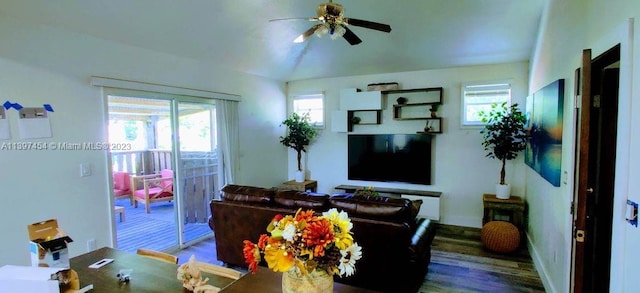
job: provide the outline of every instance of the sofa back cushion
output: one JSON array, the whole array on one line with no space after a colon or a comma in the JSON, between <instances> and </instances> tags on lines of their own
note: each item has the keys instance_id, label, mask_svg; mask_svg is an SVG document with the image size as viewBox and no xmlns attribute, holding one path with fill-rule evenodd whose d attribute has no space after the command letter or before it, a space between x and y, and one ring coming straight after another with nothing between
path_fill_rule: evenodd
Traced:
<instances>
[{"instance_id":1,"label":"sofa back cushion","mask_svg":"<svg viewBox=\"0 0 640 293\"><path fill-rule=\"evenodd\" d=\"M258 187L237 185L229 184L222 188L222 193L221 195L223 199L229 201L233 201L255 203L269 203L273 202L273 198L275 193L275 189L270 189Z\"/></svg>"},{"instance_id":2,"label":"sofa back cushion","mask_svg":"<svg viewBox=\"0 0 640 293\"><path fill-rule=\"evenodd\" d=\"M379 196L357 195L346 193L339 193L331 196L329 200L330 206L346 212L350 215L370 219L381 220L385 220L397 222L410 222L413 220L411 210L411 201L408 199Z\"/></svg>"},{"instance_id":3,"label":"sofa back cushion","mask_svg":"<svg viewBox=\"0 0 640 293\"><path fill-rule=\"evenodd\" d=\"M274 201L278 204L282 206L293 208L297 208L318 210L324 210L328 207L329 199L329 195L321 193L304 192L291 190L279 190L275 192Z\"/></svg>"}]
</instances>

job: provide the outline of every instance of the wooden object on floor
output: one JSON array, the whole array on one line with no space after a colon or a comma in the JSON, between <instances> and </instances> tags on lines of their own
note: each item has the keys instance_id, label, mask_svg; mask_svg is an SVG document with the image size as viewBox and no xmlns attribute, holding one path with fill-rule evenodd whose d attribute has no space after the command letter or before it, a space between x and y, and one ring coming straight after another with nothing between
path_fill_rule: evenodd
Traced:
<instances>
[{"instance_id":1,"label":"wooden object on floor","mask_svg":"<svg viewBox=\"0 0 640 293\"><path fill-rule=\"evenodd\" d=\"M203 272L221 276L232 279L237 280L243 275L243 273L234 269L229 268L204 262L196 262L196 266Z\"/></svg>"},{"instance_id":2,"label":"wooden object on floor","mask_svg":"<svg viewBox=\"0 0 640 293\"><path fill-rule=\"evenodd\" d=\"M178 257L167 253L151 250L142 248L138 248L137 250L137 254L143 256L170 263L177 264L178 262Z\"/></svg>"},{"instance_id":3,"label":"wooden object on floor","mask_svg":"<svg viewBox=\"0 0 640 293\"><path fill-rule=\"evenodd\" d=\"M163 169L160 174L140 175L131 176L131 186L132 198L134 201L134 207L137 208L139 202L145 204L145 212L150 214L150 204L157 202L173 201L173 170ZM137 188L142 184L142 190Z\"/></svg>"},{"instance_id":4,"label":"wooden object on floor","mask_svg":"<svg viewBox=\"0 0 640 293\"><path fill-rule=\"evenodd\" d=\"M119 214L120 222L124 222L125 218L124 207L120 206L114 206L114 212L117 214Z\"/></svg>"},{"instance_id":5,"label":"wooden object on floor","mask_svg":"<svg viewBox=\"0 0 640 293\"><path fill-rule=\"evenodd\" d=\"M525 208L525 202L520 196L512 196L508 199L497 199L495 194L483 194L483 206L484 208L483 225L489 222L498 220L499 221L505 221L513 224L521 231L521 238L523 238L525 229L526 229L524 218Z\"/></svg>"},{"instance_id":6,"label":"wooden object on floor","mask_svg":"<svg viewBox=\"0 0 640 293\"><path fill-rule=\"evenodd\" d=\"M315 180L306 180L302 182L296 182L295 180L291 180L283 183L279 186L279 189L292 190L302 191L306 191L310 190L312 192L317 192L317 181Z\"/></svg>"}]
</instances>

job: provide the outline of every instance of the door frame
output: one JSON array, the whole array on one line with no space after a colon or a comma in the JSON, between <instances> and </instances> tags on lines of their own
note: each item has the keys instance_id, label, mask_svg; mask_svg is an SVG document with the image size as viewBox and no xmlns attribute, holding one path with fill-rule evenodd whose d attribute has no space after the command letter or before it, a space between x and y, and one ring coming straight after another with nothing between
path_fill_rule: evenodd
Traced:
<instances>
[{"instance_id":1,"label":"door frame","mask_svg":"<svg viewBox=\"0 0 640 293\"><path fill-rule=\"evenodd\" d=\"M630 168L628 160L630 158L631 112L633 111L631 102L633 85L634 41L634 19L632 18L614 27L606 34L591 46L596 56L619 44L621 45L620 56L620 70L618 112L618 132L616 150L614 193L614 204L613 218L610 292L623 292L625 276L623 268L629 268L630 264L625 264L625 243L626 239L624 213L626 198L629 193L630 179ZM571 252L568 264L566 289L570 292L577 292L574 287L575 261L575 251L573 245L571 245ZM576 174L571 191L571 197L575 195L578 179ZM578 146L575 145L574 167L578 166ZM576 212L572 202L572 212ZM577 128L574 133L577 137ZM573 237L571 237L571 243L573 244ZM577 117L573 122L578 122ZM570 225L573 226L573 220Z\"/></svg>"}]
</instances>

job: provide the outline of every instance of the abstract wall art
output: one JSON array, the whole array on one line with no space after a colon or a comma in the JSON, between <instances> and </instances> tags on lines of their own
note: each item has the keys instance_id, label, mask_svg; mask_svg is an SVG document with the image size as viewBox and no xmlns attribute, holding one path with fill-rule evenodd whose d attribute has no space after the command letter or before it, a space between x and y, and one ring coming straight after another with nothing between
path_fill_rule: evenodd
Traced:
<instances>
[{"instance_id":1,"label":"abstract wall art","mask_svg":"<svg viewBox=\"0 0 640 293\"><path fill-rule=\"evenodd\" d=\"M529 139L525 151L525 163L539 174L554 186L559 187L561 180L563 117L564 87L564 79L559 79L544 87L527 98L526 104L527 130L529 134Z\"/></svg>"}]
</instances>

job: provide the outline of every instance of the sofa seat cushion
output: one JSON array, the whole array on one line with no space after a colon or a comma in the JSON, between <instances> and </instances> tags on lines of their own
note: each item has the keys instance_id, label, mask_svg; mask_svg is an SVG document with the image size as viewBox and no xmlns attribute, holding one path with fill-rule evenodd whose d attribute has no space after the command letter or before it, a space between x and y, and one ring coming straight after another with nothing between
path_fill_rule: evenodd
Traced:
<instances>
[{"instance_id":1,"label":"sofa seat cushion","mask_svg":"<svg viewBox=\"0 0 640 293\"><path fill-rule=\"evenodd\" d=\"M382 220L386 220L396 222L412 222L413 220L411 213L412 205L409 199L380 196L357 195L346 193L339 193L331 196L329 200L330 206L346 212L350 215L369 219Z\"/></svg>"},{"instance_id":2,"label":"sofa seat cushion","mask_svg":"<svg viewBox=\"0 0 640 293\"><path fill-rule=\"evenodd\" d=\"M273 198L275 193L275 189L270 189L258 187L236 185L230 184L221 189L222 193L221 195L223 199L229 201L233 201L255 203L269 203L273 202Z\"/></svg>"},{"instance_id":3,"label":"sofa seat cushion","mask_svg":"<svg viewBox=\"0 0 640 293\"><path fill-rule=\"evenodd\" d=\"M323 210L328 207L329 199L329 195L321 193L310 193L305 192L290 190L279 190L275 192L274 201L279 205L287 207L296 208L319 210Z\"/></svg>"}]
</instances>

